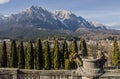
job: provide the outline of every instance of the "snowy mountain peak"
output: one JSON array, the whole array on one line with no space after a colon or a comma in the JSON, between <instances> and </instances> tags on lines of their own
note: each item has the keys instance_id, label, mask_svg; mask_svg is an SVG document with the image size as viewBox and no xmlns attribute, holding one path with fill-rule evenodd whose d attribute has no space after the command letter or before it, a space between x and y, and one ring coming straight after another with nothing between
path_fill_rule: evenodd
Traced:
<instances>
[{"instance_id":1,"label":"snowy mountain peak","mask_svg":"<svg viewBox=\"0 0 120 79\"><path fill-rule=\"evenodd\" d=\"M0 15L0 19L4 20L8 19L6 18L9 17L9 15Z\"/></svg>"},{"instance_id":2,"label":"snowy mountain peak","mask_svg":"<svg viewBox=\"0 0 120 79\"><path fill-rule=\"evenodd\" d=\"M42 7L40 7L36 6L32 6L28 9L32 10L36 10L34 11L41 10L47 11L47 9Z\"/></svg>"},{"instance_id":3,"label":"snowy mountain peak","mask_svg":"<svg viewBox=\"0 0 120 79\"><path fill-rule=\"evenodd\" d=\"M93 21L91 22L90 23L97 27L101 26L105 26L103 24Z\"/></svg>"},{"instance_id":4,"label":"snowy mountain peak","mask_svg":"<svg viewBox=\"0 0 120 79\"><path fill-rule=\"evenodd\" d=\"M43 12L41 13L46 12L50 12L46 10L48 9L46 9L41 7L36 6L32 6L28 8L21 12L24 13L40 13Z\"/></svg>"},{"instance_id":5,"label":"snowy mountain peak","mask_svg":"<svg viewBox=\"0 0 120 79\"><path fill-rule=\"evenodd\" d=\"M70 11L64 10L57 10L54 12L58 14L59 13L60 13L64 15L69 15L74 14Z\"/></svg>"},{"instance_id":6,"label":"snowy mountain peak","mask_svg":"<svg viewBox=\"0 0 120 79\"><path fill-rule=\"evenodd\" d=\"M100 23L93 21L89 23L91 24L91 25L98 28L103 29L107 29L106 26Z\"/></svg>"},{"instance_id":7,"label":"snowy mountain peak","mask_svg":"<svg viewBox=\"0 0 120 79\"><path fill-rule=\"evenodd\" d=\"M76 18L76 15L71 12L72 11L62 10L56 10L54 13L55 15L61 19L71 19Z\"/></svg>"}]
</instances>

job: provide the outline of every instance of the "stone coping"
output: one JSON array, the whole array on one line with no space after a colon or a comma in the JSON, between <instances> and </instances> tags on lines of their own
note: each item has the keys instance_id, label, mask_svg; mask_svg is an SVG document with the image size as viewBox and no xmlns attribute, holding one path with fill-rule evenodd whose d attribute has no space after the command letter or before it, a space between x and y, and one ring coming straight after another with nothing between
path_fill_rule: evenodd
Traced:
<instances>
[{"instance_id":1,"label":"stone coping","mask_svg":"<svg viewBox=\"0 0 120 79\"><path fill-rule=\"evenodd\" d=\"M112 70L106 70L105 73L100 77L108 77L106 76L113 77L120 77L120 70L116 70L118 69L114 70L116 69Z\"/></svg>"},{"instance_id":2,"label":"stone coping","mask_svg":"<svg viewBox=\"0 0 120 79\"><path fill-rule=\"evenodd\" d=\"M92 62L100 60L100 58L88 57L82 58L83 62L84 61Z\"/></svg>"},{"instance_id":3,"label":"stone coping","mask_svg":"<svg viewBox=\"0 0 120 79\"><path fill-rule=\"evenodd\" d=\"M0 68L0 70L12 70L15 71L20 69L18 68Z\"/></svg>"}]
</instances>

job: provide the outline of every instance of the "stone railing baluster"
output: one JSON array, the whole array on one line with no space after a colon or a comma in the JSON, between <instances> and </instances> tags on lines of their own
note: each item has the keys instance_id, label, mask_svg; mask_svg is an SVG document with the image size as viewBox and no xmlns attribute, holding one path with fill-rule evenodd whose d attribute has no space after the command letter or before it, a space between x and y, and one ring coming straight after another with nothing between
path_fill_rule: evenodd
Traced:
<instances>
[{"instance_id":1,"label":"stone railing baluster","mask_svg":"<svg viewBox=\"0 0 120 79\"><path fill-rule=\"evenodd\" d=\"M50 74L49 79L52 79L52 76Z\"/></svg>"}]
</instances>

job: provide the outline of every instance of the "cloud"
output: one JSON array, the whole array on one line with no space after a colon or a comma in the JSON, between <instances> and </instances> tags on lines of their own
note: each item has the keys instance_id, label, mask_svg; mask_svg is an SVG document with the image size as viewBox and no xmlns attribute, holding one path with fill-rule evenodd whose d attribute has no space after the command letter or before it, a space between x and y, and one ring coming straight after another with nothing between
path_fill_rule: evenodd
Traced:
<instances>
[{"instance_id":1,"label":"cloud","mask_svg":"<svg viewBox=\"0 0 120 79\"><path fill-rule=\"evenodd\" d=\"M3 4L9 2L11 0L0 0L0 4Z\"/></svg>"}]
</instances>

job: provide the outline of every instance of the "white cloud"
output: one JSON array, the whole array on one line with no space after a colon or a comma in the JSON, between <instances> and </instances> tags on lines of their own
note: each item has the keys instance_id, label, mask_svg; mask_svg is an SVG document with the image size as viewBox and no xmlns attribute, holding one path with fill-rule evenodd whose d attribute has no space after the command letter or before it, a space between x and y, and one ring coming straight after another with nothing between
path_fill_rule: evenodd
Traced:
<instances>
[{"instance_id":1,"label":"white cloud","mask_svg":"<svg viewBox=\"0 0 120 79\"><path fill-rule=\"evenodd\" d=\"M9 2L11 0L0 0L0 4L3 4Z\"/></svg>"}]
</instances>

